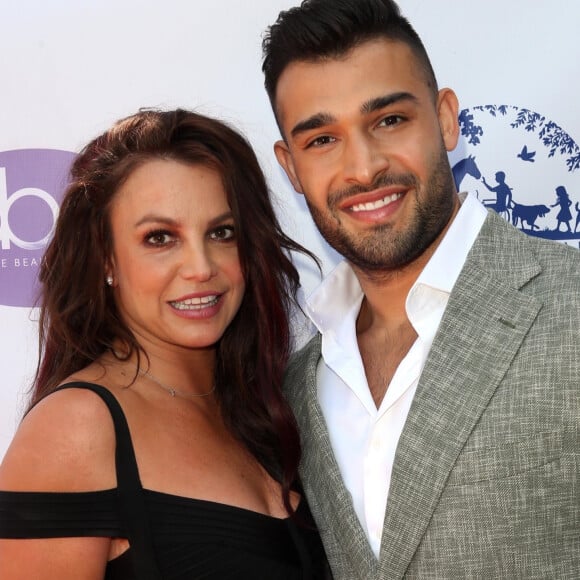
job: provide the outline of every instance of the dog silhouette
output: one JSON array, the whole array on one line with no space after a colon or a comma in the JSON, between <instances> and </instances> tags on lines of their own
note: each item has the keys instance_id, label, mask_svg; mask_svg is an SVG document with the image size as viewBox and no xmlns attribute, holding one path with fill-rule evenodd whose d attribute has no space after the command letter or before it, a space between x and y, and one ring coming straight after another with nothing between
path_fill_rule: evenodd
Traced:
<instances>
[{"instance_id":1,"label":"dog silhouette","mask_svg":"<svg viewBox=\"0 0 580 580\"><path fill-rule=\"evenodd\" d=\"M551 210L545 205L531 205L531 206L520 204L514 202L512 208L512 225L517 226L519 221L521 224L521 228L525 230L524 223L525 221L528 225L530 230L539 229L541 228L534 223L538 218L546 215Z\"/></svg>"}]
</instances>

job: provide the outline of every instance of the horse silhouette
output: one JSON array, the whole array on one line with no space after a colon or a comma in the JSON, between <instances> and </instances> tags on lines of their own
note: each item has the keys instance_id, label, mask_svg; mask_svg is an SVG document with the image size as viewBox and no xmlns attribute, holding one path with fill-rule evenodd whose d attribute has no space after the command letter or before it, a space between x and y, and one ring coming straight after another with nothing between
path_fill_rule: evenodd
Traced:
<instances>
[{"instance_id":1,"label":"horse silhouette","mask_svg":"<svg viewBox=\"0 0 580 580\"><path fill-rule=\"evenodd\" d=\"M481 177L481 173L475 161L475 157L473 155L469 155L468 157L461 160L452 167L452 172L457 189L460 190L461 183L466 175L470 175L479 180Z\"/></svg>"}]
</instances>

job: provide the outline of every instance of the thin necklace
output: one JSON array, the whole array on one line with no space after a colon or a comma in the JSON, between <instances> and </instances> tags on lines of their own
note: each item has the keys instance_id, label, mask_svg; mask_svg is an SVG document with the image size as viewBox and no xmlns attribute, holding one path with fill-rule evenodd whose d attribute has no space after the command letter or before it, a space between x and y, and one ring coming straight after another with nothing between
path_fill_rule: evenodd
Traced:
<instances>
[{"instance_id":1,"label":"thin necklace","mask_svg":"<svg viewBox=\"0 0 580 580\"><path fill-rule=\"evenodd\" d=\"M173 397L179 396L185 398L192 398L205 397L210 395L216 390L216 385L214 384L211 390L205 393L192 393L184 392L167 385L161 381L156 377L149 372L141 369L139 369L139 374L144 376L148 378L153 382L166 391Z\"/></svg>"}]
</instances>

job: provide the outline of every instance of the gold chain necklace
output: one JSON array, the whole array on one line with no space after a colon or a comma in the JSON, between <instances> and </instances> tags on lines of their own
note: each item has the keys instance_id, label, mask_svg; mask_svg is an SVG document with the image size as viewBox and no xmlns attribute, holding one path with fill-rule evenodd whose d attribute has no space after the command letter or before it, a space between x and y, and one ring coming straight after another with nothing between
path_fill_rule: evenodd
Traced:
<instances>
[{"instance_id":1,"label":"gold chain necklace","mask_svg":"<svg viewBox=\"0 0 580 580\"><path fill-rule=\"evenodd\" d=\"M205 393L190 393L184 392L167 385L161 381L156 377L149 372L141 369L139 369L139 374L146 377L161 388L166 391L173 397L179 396L185 398L192 398L205 397L210 395L216 390L216 385L214 384L211 390Z\"/></svg>"}]
</instances>

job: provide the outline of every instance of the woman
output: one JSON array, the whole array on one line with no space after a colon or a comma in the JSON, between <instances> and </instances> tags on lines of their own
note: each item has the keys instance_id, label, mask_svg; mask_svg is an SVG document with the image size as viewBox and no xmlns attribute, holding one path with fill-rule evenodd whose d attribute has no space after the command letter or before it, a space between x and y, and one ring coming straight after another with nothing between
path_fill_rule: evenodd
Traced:
<instances>
[{"instance_id":1,"label":"woman","mask_svg":"<svg viewBox=\"0 0 580 580\"><path fill-rule=\"evenodd\" d=\"M222 123L191 112L178 110L169 112L144 111L123 120L88 145L75 160L53 239L42 263L41 357L30 407L0 467L0 535L0 567L0 578L70 579L195 578L291 578L318 577L322 562L318 537L308 524L307 509L295 489L299 441L293 418L279 390L289 348L288 307L299 280L286 252L302 249L281 232L270 203L267 186L252 149L240 135Z\"/></svg>"}]
</instances>

